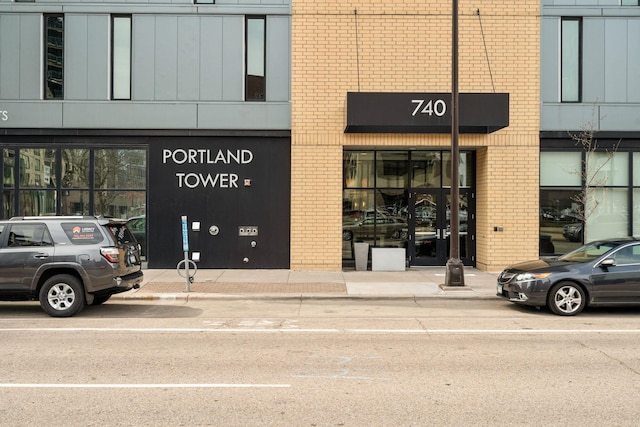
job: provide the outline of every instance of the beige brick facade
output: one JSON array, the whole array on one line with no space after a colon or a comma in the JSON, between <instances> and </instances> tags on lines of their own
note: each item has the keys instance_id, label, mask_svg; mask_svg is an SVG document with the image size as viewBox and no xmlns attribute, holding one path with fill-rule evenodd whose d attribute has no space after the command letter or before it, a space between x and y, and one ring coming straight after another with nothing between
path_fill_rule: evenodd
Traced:
<instances>
[{"instance_id":1,"label":"beige brick facade","mask_svg":"<svg viewBox=\"0 0 640 427\"><path fill-rule=\"evenodd\" d=\"M292 0L292 180L291 269L340 270L341 265L342 155L343 147L447 148L451 142L451 135L344 134L346 92L451 92L451 3L434 0L382 2L358 1L353 2ZM471 1L459 0L459 92L504 92L510 94L510 126L489 135L460 135L460 148L476 150L476 266L494 272L509 263L538 256L539 133L539 52L540 0L523 0L516 3L499 0ZM493 227L502 227L503 231L495 232Z\"/></svg>"}]
</instances>

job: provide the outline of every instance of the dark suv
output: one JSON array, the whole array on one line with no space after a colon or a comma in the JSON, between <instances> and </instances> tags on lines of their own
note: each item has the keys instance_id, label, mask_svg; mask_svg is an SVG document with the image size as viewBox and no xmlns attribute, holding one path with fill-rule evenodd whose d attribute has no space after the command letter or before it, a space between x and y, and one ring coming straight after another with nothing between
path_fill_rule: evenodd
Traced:
<instances>
[{"instance_id":1,"label":"dark suv","mask_svg":"<svg viewBox=\"0 0 640 427\"><path fill-rule=\"evenodd\" d=\"M113 294L139 287L143 277L140 259L140 246L126 226L124 220L107 219L91 216L45 216L41 217L17 217L0 222L0 300L38 300L43 310L53 317L67 317L76 314L86 305L104 304Z\"/></svg>"}]
</instances>

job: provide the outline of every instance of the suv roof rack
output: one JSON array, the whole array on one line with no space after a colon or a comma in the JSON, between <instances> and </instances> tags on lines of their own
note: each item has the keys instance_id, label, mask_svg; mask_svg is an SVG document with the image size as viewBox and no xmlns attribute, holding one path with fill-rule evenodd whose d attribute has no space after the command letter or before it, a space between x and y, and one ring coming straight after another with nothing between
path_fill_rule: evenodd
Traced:
<instances>
[{"instance_id":1,"label":"suv roof rack","mask_svg":"<svg viewBox=\"0 0 640 427\"><path fill-rule=\"evenodd\" d=\"M58 219L89 219L93 220L98 219L104 219L104 217L98 216L83 215L85 216L78 215L76 216L71 215L69 216L18 216L10 218L10 220L14 221L23 220L35 220Z\"/></svg>"}]
</instances>

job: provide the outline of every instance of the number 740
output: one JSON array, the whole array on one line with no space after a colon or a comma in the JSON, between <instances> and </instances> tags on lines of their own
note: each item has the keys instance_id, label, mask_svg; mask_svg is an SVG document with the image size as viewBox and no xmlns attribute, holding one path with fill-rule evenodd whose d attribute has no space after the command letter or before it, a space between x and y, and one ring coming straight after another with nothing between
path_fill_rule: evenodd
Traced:
<instances>
[{"instance_id":1,"label":"number 740","mask_svg":"<svg viewBox=\"0 0 640 427\"><path fill-rule=\"evenodd\" d=\"M413 111L412 116L416 116L416 114L427 114L430 116L434 115L438 117L442 117L446 112L446 104L444 100L440 99L434 101L430 100L415 99L410 102L416 104L416 107Z\"/></svg>"}]
</instances>

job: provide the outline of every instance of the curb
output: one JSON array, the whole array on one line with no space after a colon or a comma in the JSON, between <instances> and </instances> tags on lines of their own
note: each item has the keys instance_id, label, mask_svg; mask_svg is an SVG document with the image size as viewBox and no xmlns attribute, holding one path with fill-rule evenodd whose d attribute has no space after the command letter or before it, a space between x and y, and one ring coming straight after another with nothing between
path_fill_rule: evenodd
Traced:
<instances>
[{"instance_id":1,"label":"curb","mask_svg":"<svg viewBox=\"0 0 640 427\"><path fill-rule=\"evenodd\" d=\"M360 300L364 301L379 300L383 301L400 300L411 300L415 301L420 300L436 299L455 300L481 300L500 299L495 295L481 294L469 295L469 293L451 294L444 295L440 294L428 295L318 295L296 294L285 295L279 294L242 294L244 295L189 293L184 292L182 293L164 293L132 295L128 295L116 294L112 296L111 300L137 301L150 301L155 300L178 301L201 300L226 300L230 301L247 300L265 300L270 301L287 300L312 301L316 300L320 301L333 300Z\"/></svg>"}]
</instances>

